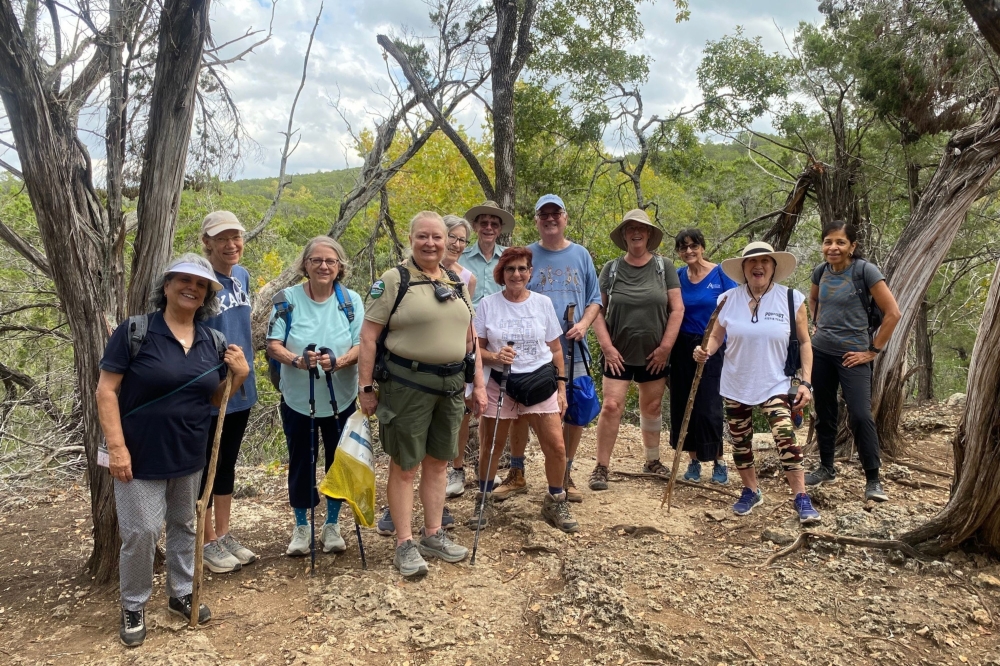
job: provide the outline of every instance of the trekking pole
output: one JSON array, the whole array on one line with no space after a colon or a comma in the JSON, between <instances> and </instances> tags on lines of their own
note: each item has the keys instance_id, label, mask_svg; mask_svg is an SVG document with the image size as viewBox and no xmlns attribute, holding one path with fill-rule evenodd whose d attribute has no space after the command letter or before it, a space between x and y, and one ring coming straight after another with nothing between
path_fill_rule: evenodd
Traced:
<instances>
[{"instance_id":1,"label":"trekking pole","mask_svg":"<svg viewBox=\"0 0 1000 666\"><path fill-rule=\"evenodd\" d=\"M212 493L215 478L223 424L232 387L232 372L227 372L224 391L220 405L209 464L207 469L204 488L201 496L196 503L196 533L195 556L191 606L192 610L189 622L189 628L197 627L200 606L199 600L203 571L203 542L205 526L205 512Z\"/></svg>"},{"instance_id":2,"label":"trekking pole","mask_svg":"<svg viewBox=\"0 0 1000 666\"><path fill-rule=\"evenodd\" d=\"M333 411L333 415L337 418L336 422L338 431L337 433L338 441L342 433L339 420L339 413L332 381L333 372L333 368L336 362L336 355L329 347L322 347L318 349L321 355L326 354L331 358L331 370L325 371L325 377L330 397L330 403ZM355 519L355 525L362 565L363 570L367 570L367 566L361 536L360 526Z\"/></svg>"},{"instance_id":3,"label":"trekking pole","mask_svg":"<svg viewBox=\"0 0 1000 666\"><path fill-rule=\"evenodd\" d=\"M317 501L316 492L316 452L317 444L315 416L315 400L314 389L315 379L319 378L318 366L308 368L309 375L310 432L310 448L312 479L312 484L310 516L310 554L311 560L310 575L314 576L315 566L315 506ZM304 350L308 367L308 353L316 351L317 343L311 343Z\"/></svg>"},{"instance_id":4,"label":"trekking pole","mask_svg":"<svg viewBox=\"0 0 1000 666\"><path fill-rule=\"evenodd\" d=\"M511 369L511 364L504 364L502 370L499 394L497 402L497 409L489 456L487 460L485 478L480 472L480 479L487 478L486 487L484 487L480 501L474 544L470 561L470 565L474 565L479 541L487 493L486 488L492 480L491 470L492 464L492 459L496 445L497 433L507 380ZM513 346L514 341L508 341L507 346ZM480 460L480 469L482 469L482 460Z\"/></svg>"},{"instance_id":5,"label":"trekking pole","mask_svg":"<svg viewBox=\"0 0 1000 666\"><path fill-rule=\"evenodd\" d=\"M570 341L567 337L567 342L570 346L570 352L569 367L567 373L568 380L567 383L567 413L569 410L569 404L572 397L574 376L573 370L575 365L575 351L576 345L575 341ZM575 315L575 304L568 304L564 312L564 321L566 325L564 335L573 326Z\"/></svg>"},{"instance_id":6,"label":"trekking pole","mask_svg":"<svg viewBox=\"0 0 1000 666\"><path fill-rule=\"evenodd\" d=\"M669 514L671 507L672 491L674 486L683 444L686 438L693 407L705 365L707 362L698 364L694 376L679 434L671 468L671 474L662 498L660 507L661 509L666 502ZM707 325L700 345L702 349L706 349L711 333L716 323L720 311L727 299L723 298L712 313Z\"/></svg>"}]
</instances>

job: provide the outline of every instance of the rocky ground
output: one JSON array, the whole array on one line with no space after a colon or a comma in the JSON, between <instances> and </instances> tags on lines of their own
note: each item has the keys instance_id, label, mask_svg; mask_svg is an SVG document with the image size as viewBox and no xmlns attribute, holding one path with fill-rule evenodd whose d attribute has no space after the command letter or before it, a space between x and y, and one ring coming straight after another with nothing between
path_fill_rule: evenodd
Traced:
<instances>
[{"instance_id":1,"label":"rocky ground","mask_svg":"<svg viewBox=\"0 0 1000 666\"><path fill-rule=\"evenodd\" d=\"M261 555L260 561L234 574L208 576L203 597L215 613L213 622L194 632L166 613L161 573L149 608L149 636L144 646L127 652L117 641L117 589L96 588L83 570L90 547L88 493L80 485L29 494L9 488L0 501L0 656L8 664L465 664L810 664L973 664L1000 666L1000 645L994 623L1000 621L1000 562L979 554L954 553L942 560L922 562L895 552L817 543L764 566L765 559L794 540L800 531L773 456L761 452L765 504L743 519L730 513L732 498L706 488L676 487L671 512L660 508L663 481L614 475L610 490L596 494L584 488L593 460L593 430L585 438L574 475L586 499L572 508L583 529L572 537L551 529L539 517L544 486L541 455L533 445L527 462L530 492L500 505L496 521L483 534L476 565L432 563L429 576L414 582L402 581L391 566L393 541L364 531L369 569L362 571L354 536L347 536L348 553L320 557L314 578L308 575L308 561L283 556L291 525L281 468L243 470L234 521L242 540ZM947 499L948 478L916 471L902 463L885 466L890 503L875 505L862 502L863 474L855 464L840 464L840 482L813 495L827 532L874 538L891 538L937 512ZM913 463L950 471L951 410L934 408L907 415ZM638 430L624 427L611 469L638 473L643 461ZM472 491L449 504L460 521L473 513ZM471 547L473 533L459 525L453 537ZM348 517L344 535L354 533Z\"/></svg>"}]
</instances>

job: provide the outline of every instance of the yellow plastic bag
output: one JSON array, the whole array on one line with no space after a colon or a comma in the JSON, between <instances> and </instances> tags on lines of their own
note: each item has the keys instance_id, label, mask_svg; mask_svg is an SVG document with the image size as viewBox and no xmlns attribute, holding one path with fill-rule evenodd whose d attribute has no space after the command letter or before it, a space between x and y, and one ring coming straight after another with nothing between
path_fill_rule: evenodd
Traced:
<instances>
[{"instance_id":1,"label":"yellow plastic bag","mask_svg":"<svg viewBox=\"0 0 1000 666\"><path fill-rule=\"evenodd\" d=\"M371 432L368 420L360 411L356 411L347 421L336 450L334 461L319 487L319 491L330 498L344 500L349 504L353 511L356 522L365 527L373 527L375 523L375 478Z\"/></svg>"}]
</instances>

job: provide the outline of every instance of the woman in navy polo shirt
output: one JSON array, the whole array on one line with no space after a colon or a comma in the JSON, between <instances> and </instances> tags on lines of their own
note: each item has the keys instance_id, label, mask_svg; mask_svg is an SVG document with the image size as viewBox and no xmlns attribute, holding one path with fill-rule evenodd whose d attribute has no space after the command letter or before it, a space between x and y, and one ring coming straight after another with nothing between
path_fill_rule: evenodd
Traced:
<instances>
[{"instance_id":1,"label":"woman in navy polo shirt","mask_svg":"<svg viewBox=\"0 0 1000 666\"><path fill-rule=\"evenodd\" d=\"M145 637L144 608L152 593L154 555L161 528L166 521L166 554L168 610L190 620L195 544L195 502L204 464L212 407L221 404L226 368L233 373L233 391L238 390L250 372L239 345L227 345L222 362L212 331L200 321L219 312L217 293L221 288L208 261L196 254L186 254L170 262L152 292L150 302L155 311L145 316L145 333L129 319L114 330L100 364L101 371L97 391L99 416L109 452L122 545L120 553L121 641L130 648L141 644ZM197 612L199 623L211 618L210 610L202 604Z\"/></svg>"},{"instance_id":2,"label":"woman in navy polo shirt","mask_svg":"<svg viewBox=\"0 0 1000 666\"><path fill-rule=\"evenodd\" d=\"M705 239L700 229L690 228L679 232L675 239L675 251L687 266L677 269L684 303L684 316L679 334L671 356L670 392L671 424L671 446L676 449L688 398L697 366L692 356L695 347L700 344L709 320L720 295L737 285L716 264L704 259ZM724 485L728 482L728 472L723 459L723 421L722 400L719 393L725 346L725 342L705 365L694 404L688 431L683 444L683 450L689 453L690 460L684 478L693 482L701 479L701 462L714 461L712 481Z\"/></svg>"}]
</instances>

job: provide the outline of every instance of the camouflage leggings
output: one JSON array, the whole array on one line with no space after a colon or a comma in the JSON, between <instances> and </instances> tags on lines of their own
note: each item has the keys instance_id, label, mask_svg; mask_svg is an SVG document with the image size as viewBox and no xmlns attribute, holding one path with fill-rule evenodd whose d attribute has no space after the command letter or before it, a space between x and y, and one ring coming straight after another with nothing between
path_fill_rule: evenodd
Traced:
<instances>
[{"instance_id":1,"label":"camouflage leggings","mask_svg":"<svg viewBox=\"0 0 1000 666\"><path fill-rule=\"evenodd\" d=\"M789 407L785 396L773 396L761 405L762 411L770 426L784 471L802 471L802 452L796 441ZM752 414L753 406L740 403L726 398L724 400L725 414L733 441L733 456L736 469L749 469L754 467L754 458L752 446L753 434Z\"/></svg>"}]
</instances>

